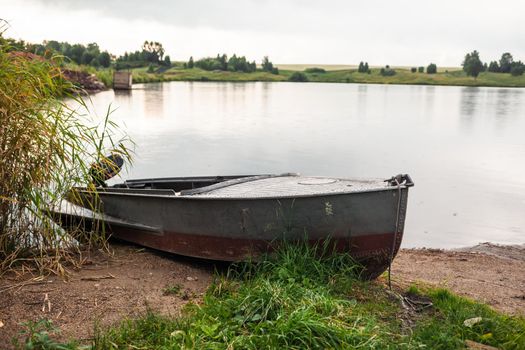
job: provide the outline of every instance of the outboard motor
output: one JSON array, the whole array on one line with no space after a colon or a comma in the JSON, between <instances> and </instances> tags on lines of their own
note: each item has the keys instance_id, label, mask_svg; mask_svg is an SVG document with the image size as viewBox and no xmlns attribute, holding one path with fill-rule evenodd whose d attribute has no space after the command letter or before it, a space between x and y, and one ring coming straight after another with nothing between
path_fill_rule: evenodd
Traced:
<instances>
[{"instance_id":1,"label":"outboard motor","mask_svg":"<svg viewBox=\"0 0 525 350\"><path fill-rule=\"evenodd\" d=\"M106 181L110 179L119 173L122 168L124 164L124 160L118 153L113 153L108 156L103 156L101 160L97 163L93 163L90 169L90 173L92 180L93 184L98 187L107 187Z\"/></svg>"}]
</instances>

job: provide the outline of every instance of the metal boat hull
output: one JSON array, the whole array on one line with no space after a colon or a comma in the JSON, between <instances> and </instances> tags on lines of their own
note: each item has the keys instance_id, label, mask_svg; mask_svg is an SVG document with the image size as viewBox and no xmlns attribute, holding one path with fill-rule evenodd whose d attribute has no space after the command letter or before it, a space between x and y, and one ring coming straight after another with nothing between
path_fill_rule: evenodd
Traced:
<instances>
[{"instance_id":1,"label":"metal boat hull","mask_svg":"<svg viewBox=\"0 0 525 350\"><path fill-rule=\"evenodd\" d=\"M114 237L148 247L182 255L215 260L236 261L254 258L278 246L280 242L306 240L312 243L322 242L328 239L336 251L349 252L356 260L364 265L366 277L374 278L385 271L400 247L403 234L408 192L408 186L391 186L372 191L280 198L212 198L193 196L176 196L154 195L149 192L118 190L100 190L96 193L84 190L79 191L80 204L86 207L99 203L106 227ZM89 223L94 219L82 214L55 212L57 219L64 227L75 225L82 220Z\"/></svg>"}]
</instances>

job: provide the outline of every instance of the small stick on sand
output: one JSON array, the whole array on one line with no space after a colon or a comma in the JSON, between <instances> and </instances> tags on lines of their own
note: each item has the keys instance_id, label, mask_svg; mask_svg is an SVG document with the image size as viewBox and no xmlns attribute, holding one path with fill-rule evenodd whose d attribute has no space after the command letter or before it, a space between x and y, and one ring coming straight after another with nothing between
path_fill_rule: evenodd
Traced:
<instances>
[{"instance_id":1,"label":"small stick on sand","mask_svg":"<svg viewBox=\"0 0 525 350\"><path fill-rule=\"evenodd\" d=\"M104 279L115 279L115 276L110 273L106 274L108 275L100 276L94 276L84 277L80 278L80 280L87 281L96 281Z\"/></svg>"},{"instance_id":2,"label":"small stick on sand","mask_svg":"<svg viewBox=\"0 0 525 350\"><path fill-rule=\"evenodd\" d=\"M46 306L46 301L47 303L48 312L51 312L51 304L48 295L48 293L45 293L42 309L42 312L45 312Z\"/></svg>"}]
</instances>

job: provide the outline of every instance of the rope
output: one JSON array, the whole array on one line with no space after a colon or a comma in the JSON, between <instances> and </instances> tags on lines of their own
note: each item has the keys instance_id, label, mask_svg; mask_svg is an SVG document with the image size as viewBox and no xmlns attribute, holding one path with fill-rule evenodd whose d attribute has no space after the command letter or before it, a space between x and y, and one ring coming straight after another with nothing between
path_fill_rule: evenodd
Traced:
<instances>
[{"instance_id":1,"label":"rope","mask_svg":"<svg viewBox=\"0 0 525 350\"><path fill-rule=\"evenodd\" d=\"M393 238L392 248L390 252L390 256L388 270L388 285L390 290L392 289L391 280L391 268L392 262L394 258L394 253L396 245L397 239L397 235L399 231L399 225L401 201L401 188L400 183L397 177L394 177L393 180L397 186L398 194L398 201L396 217L396 221L395 230Z\"/></svg>"}]
</instances>

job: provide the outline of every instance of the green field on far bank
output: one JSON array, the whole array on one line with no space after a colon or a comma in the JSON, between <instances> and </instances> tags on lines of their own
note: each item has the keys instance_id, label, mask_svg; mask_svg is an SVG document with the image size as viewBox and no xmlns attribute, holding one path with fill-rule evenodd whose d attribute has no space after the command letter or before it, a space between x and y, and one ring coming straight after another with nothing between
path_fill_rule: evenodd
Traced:
<instances>
[{"instance_id":1,"label":"green field on far bank","mask_svg":"<svg viewBox=\"0 0 525 350\"><path fill-rule=\"evenodd\" d=\"M358 70L358 64L350 65L352 64L275 64L275 66L282 70L299 71L303 71L310 68L320 68L329 71L352 70ZM462 70L462 67L441 67L437 67L438 72ZM410 70L411 66L394 66L391 68L397 69ZM372 68L380 69L380 66L372 66Z\"/></svg>"},{"instance_id":2,"label":"green field on far bank","mask_svg":"<svg viewBox=\"0 0 525 350\"><path fill-rule=\"evenodd\" d=\"M525 87L525 75L515 76L505 73L482 72L476 79L468 76L460 69L442 71L435 74L419 73L412 73L410 69L400 68L393 68L396 73L391 76L381 76L379 68L372 68L370 73L359 73L356 69L328 70L324 72L310 73L306 71L302 71L308 82L381 84L434 85L467 86L492 87ZM154 72L149 72L147 67L132 69L134 84L141 83L172 81L213 81L236 82L264 81L269 82L289 81L290 77L297 71L280 69L279 74L273 74L259 70L251 73L224 71L219 70L211 71L194 68L173 67L164 71ZM111 70L90 70L100 77L105 84L111 86Z\"/></svg>"}]
</instances>

